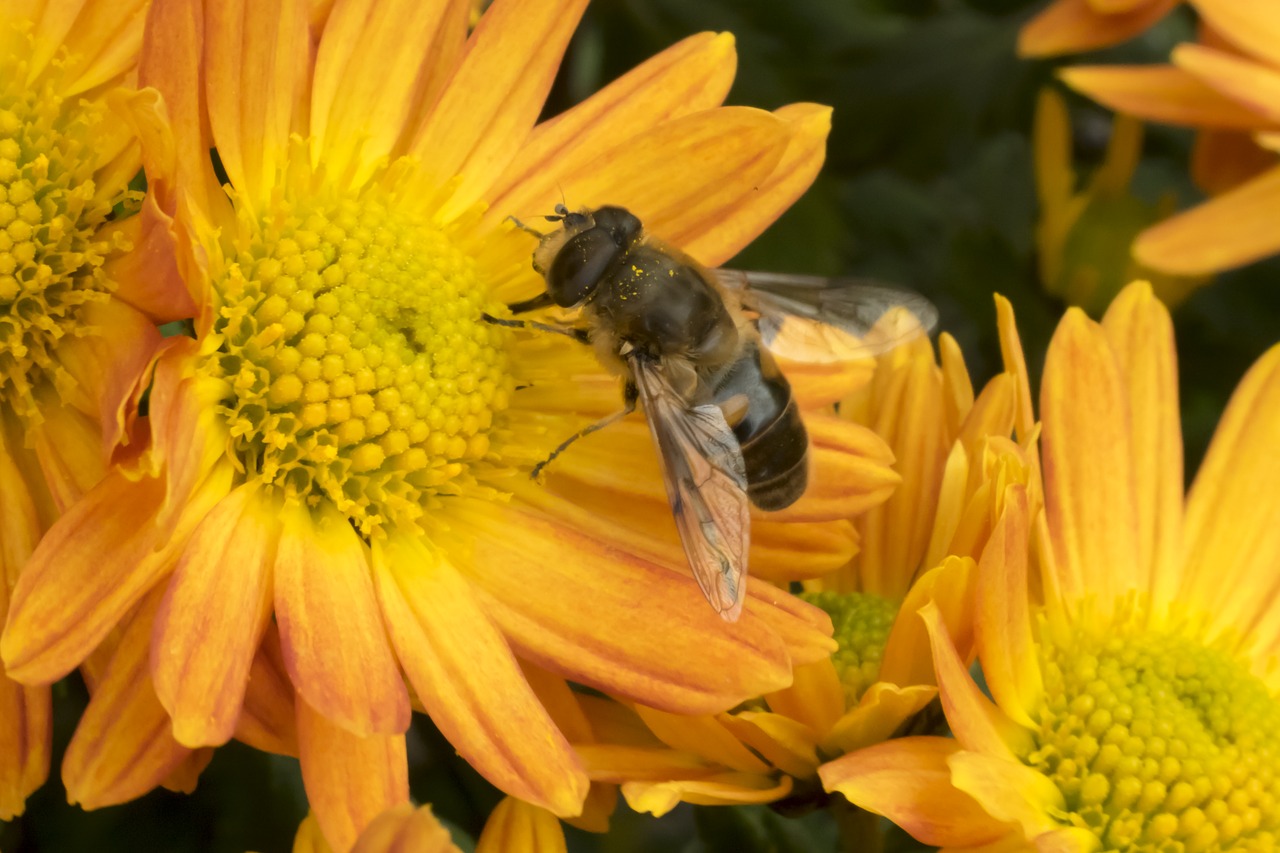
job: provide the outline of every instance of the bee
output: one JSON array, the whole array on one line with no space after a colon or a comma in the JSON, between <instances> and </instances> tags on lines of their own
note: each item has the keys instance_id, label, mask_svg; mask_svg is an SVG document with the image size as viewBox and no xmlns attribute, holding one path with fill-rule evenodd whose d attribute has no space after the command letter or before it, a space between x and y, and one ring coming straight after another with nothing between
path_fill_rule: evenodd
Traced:
<instances>
[{"instance_id":1,"label":"bee","mask_svg":"<svg viewBox=\"0 0 1280 853\"><path fill-rule=\"evenodd\" d=\"M571 326L484 316L495 324L561 333L593 346L601 362L624 379L622 410L571 435L532 471L534 477L576 440L616 422L642 405L659 456L670 505L693 576L712 607L728 622L739 618L745 597L751 504L767 511L783 509L802 497L808 482L808 437L791 389L772 355L803 362L830 362L862 358L929 331L937 317L932 305L916 293L878 285L812 277L708 269L647 233L638 217L620 206L570 211L561 203L547 219L561 226L547 235L514 220L517 226L539 237L532 264L545 280L546 290L531 299L508 306L513 315L544 308L578 309L580 322ZM887 333L875 323L886 311L902 306L897 328Z\"/></svg>"}]
</instances>

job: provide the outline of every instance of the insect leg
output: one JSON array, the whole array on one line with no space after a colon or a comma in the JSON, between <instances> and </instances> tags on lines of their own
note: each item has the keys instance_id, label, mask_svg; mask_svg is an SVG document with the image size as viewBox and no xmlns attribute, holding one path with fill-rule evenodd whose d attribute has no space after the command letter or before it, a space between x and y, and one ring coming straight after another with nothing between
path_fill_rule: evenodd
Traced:
<instances>
[{"instance_id":1,"label":"insect leg","mask_svg":"<svg viewBox=\"0 0 1280 853\"><path fill-rule=\"evenodd\" d=\"M573 434L554 449L548 457L533 467L531 474L531 478L536 480L547 465L576 441L594 432L598 431L619 421L635 411L639 394L638 388L634 382L628 381L624 388L624 408L594 423L587 426Z\"/></svg>"},{"instance_id":2,"label":"insect leg","mask_svg":"<svg viewBox=\"0 0 1280 853\"><path fill-rule=\"evenodd\" d=\"M540 239L546 236L546 235L527 225L513 215L509 215L506 219L514 224L519 229Z\"/></svg>"},{"instance_id":3,"label":"insect leg","mask_svg":"<svg viewBox=\"0 0 1280 853\"><path fill-rule=\"evenodd\" d=\"M530 329L545 332L565 335L583 344L590 344L590 340L586 330L574 327L556 325L532 321L503 319L494 317L486 313L482 313L481 318L484 322L496 325L512 328Z\"/></svg>"},{"instance_id":4,"label":"insect leg","mask_svg":"<svg viewBox=\"0 0 1280 853\"><path fill-rule=\"evenodd\" d=\"M542 293L530 299L508 305L513 314L517 314L552 306L554 302L549 292L543 291Z\"/></svg>"}]
</instances>

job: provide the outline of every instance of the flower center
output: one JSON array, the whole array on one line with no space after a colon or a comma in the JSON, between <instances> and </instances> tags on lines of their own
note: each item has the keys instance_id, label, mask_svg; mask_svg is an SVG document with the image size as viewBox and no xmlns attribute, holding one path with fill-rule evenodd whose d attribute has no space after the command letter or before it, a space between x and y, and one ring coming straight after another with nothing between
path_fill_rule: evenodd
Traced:
<instances>
[{"instance_id":1,"label":"flower center","mask_svg":"<svg viewBox=\"0 0 1280 853\"><path fill-rule=\"evenodd\" d=\"M214 282L223 303L214 329L223 346L206 361L206 371L228 383L222 409L230 425L233 455L247 473L311 503L327 498L367 537L387 525L412 527L437 496L476 490L472 468L491 455L489 438L495 415L506 408L514 384L506 369L505 330L481 321L481 313L496 308L474 262L440 226L398 213L381 192L370 189L357 198L276 202L260 223L242 223L234 259Z\"/></svg>"},{"instance_id":2,"label":"flower center","mask_svg":"<svg viewBox=\"0 0 1280 853\"><path fill-rule=\"evenodd\" d=\"M126 200L125 186L97 188L94 177L101 155L93 143L106 117L103 105L74 97L65 102L58 89L56 67L28 87L28 56L0 56L0 402L31 424L40 420L36 399L49 390L68 391L74 381L54 354L61 339L93 334L81 316L80 305L109 298L115 284L103 272L103 263L110 254L129 249L118 237L113 241L99 237L99 229L111 216L113 204ZM27 37L13 37L0 43L30 47Z\"/></svg>"},{"instance_id":3,"label":"flower center","mask_svg":"<svg viewBox=\"0 0 1280 853\"><path fill-rule=\"evenodd\" d=\"M843 593L824 591L802 593L800 597L827 612L832 618L835 639L839 647L832 657L832 662L840 678L844 691L846 707L852 707L857 704L866 690L878 680L884 649L900 605L891 599L868 593Z\"/></svg>"},{"instance_id":4,"label":"flower center","mask_svg":"<svg viewBox=\"0 0 1280 853\"><path fill-rule=\"evenodd\" d=\"M1118 629L1105 637L1076 639L1069 648L1046 643L1040 646L1045 685L1036 750L1024 759L1052 779L1064 794L1068 821L1094 831L1106 849L1125 851L1211 851L1280 849L1280 702L1237 658L1183 635Z\"/></svg>"}]
</instances>

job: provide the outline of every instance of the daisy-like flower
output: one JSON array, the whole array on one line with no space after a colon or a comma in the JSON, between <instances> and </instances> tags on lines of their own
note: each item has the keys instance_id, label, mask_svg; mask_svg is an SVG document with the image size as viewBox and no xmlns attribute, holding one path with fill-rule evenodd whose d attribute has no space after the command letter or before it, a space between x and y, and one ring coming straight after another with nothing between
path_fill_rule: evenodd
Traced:
<instances>
[{"instance_id":1,"label":"daisy-like flower","mask_svg":"<svg viewBox=\"0 0 1280 853\"><path fill-rule=\"evenodd\" d=\"M1167 275L1141 265L1131 257L1131 243L1141 230L1173 213L1177 200L1170 192L1153 205L1134 196L1129 187L1140 156L1143 125L1131 117L1121 114L1116 115L1104 160L1082 187L1076 187L1079 181L1072 164L1071 131L1066 105L1056 90L1045 88L1038 99L1034 129L1035 170L1040 212L1036 233L1041 280L1046 291L1096 315L1102 313L1125 284L1138 278L1149 280L1164 303L1175 306L1210 278Z\"/></svg>"},{"instance_id":2,"label":"daisy-like flower","mask_svg":"<svg viewBox=\"0 0 1280 853\"><path fill-rule=\"evenodd\" d=\"M1048 6L1023 26L1019 34L1017 49L1020 56L1029 58L1044 57L1095 50L1121 43L1141 34L1165 17L1182 0L1052 0Z\"/></svg>"},{"instance_id":3,"label":"daisy-like flower","mask_svg":"<svg viewBox=\"0 0 1280 853\"><path fill-rule=\"evenodd\" d=\"M1174 48L1169 66L1079 66L1061 72L1066 83L1107 106L1143 119L1202 129L1193 157L1193 175L1201 187L1216 196L1211 200L1142 232L1132 248L1139 263L1177 275L1205 275L1237 267L1280 252L1280 235L1270 225L1280 209L1280 171L1275 154L1280 148L1280 69L1280 9L1269 4L1242 4L1226 0L1197 0L1194 4L1206 24L1199 43L1186 43Z\"/></svg>"},{"instance_id":4,"label":"daisy-like flower","mask_svg":"<svg viewBox=\"0 0 1280 853\"><path fill-rule=\"evenodd\" d=\"M824 771L824 780L856 803L890 817L924 842L962 850L1267 851L1280 847L1280 626L1275 567L1280 560L1277 436L1280 432L1280 348L1272 348L1249 371L1236 390L1184 505L1175 349L1170 318L1145 282L1125 289L1099 325L1074 308L1064 317L1049 347L1042 387L1044 513L1016 485L979 575L976 616L978 652L991 700L976 686L935 606L920 610L930 634L942 701L954 738L906 738L839 760ZM1001 317L1006 341L1013 335L1010 318Z\"/></svg>"},{"instance_id":5,"label":"daisy-like flower","mask_svg":"<svg viewBox=\"0 0 1280 853\"><path fill-rule=\"evenodd\" d=\"M123 433L123 403L160 340L153 323L188 316L193 308L176 280L161 212L127 187L142 166L137 139L111 103L128 97L142 37L146 0L9 4L0 9L0 624L8 607L11 591L35 545L53 521L103 476L109 451ZM22 686L0 672L0 821L21 813L25 799L46 777L50 755L50 700L47 686Z\"/></svg>"},{"instance_id":6,"label":"daisy-like flower","mask_svg":"<svg viewBox=\"0 0 1280 853\"><path fill-rule=\"evenodd\" d=\"M922 339L878 358L862 390L844 398L840 410L847 422L880 435L893 450L903 482L887 501L853 519L862 549L849 563L810 583L806 597L831 613L840 647L835 656L798 667L794 684L728 712L711 715L682 715L630 702L583 696L576 699L582 715L575 744L595 782L618 785L631 808L661 816L681 801L706 805L820 801L825 799L817 774L824 761L889 739L933 700L937 691L929 664L927 635L914 613L930 599L949 602L948 621L957 634L967 634L974 560L982 553L1008 481L1027 482L1029 469L1024 451L1009 440L1017 409L1014 378L1005 374L991 381L977 399L955 340L944 334L939 344L943 357L939 366L930 343Z\"/></svg>"},{"instance_id":7,"label":"daisy-like flower","mask_svg":"<svg viewBox=\"0 0 1280 853\"><path fill-rule=\"evenodd\" d=\"M807 187L822 162L830 110L800 103L776 112L719 107L734 72L731 38L707 34L687 39L555 120L534 124L584 2L498 0L467 35L469 4L338 3L316 24L302 2L229 3L177 0L152 7L140 75L164 100L134 103L151 187L174 219L179 266L198 306L194 338L169 338L154 366L146 416L134 425L150 444L121 463L45 536L15 592L2 648L7 667L23 683L44 684L69 671L120 624L150 652L150 680L137 668L129 687L164 707L178 743L196 749L240 738L298 754L311 805L330 844L345 849L376 814L408 798L403 734L416 700L467 760L502 790L559 815L577 814L589 789L586 771L522 674L518 657L586 685L675 713L711 713L790 684L792 666L822 659L833 649L827 615L763 582L752 582L742 620L728 627L707 607L685 567L650 448L640 418L584 441L563 456L545 488L527 480L531 465L582 424L619 405L619 389L586 348L562 336L516 333L481 320L543 287L528 261L535 241L506 220L551 209L563 193L577 205L626 204L656 233L713 266L734 254ZM753 530L752 571L759 577L840 565L854 548L847 516L885 497L896 481L882 443L850 425L813 419L813 483L804 500ZM803 401L849 383L838 372L796 379ZM220 188L208 159L215 147L230 184Z\"/></svg>"}]
</instances>

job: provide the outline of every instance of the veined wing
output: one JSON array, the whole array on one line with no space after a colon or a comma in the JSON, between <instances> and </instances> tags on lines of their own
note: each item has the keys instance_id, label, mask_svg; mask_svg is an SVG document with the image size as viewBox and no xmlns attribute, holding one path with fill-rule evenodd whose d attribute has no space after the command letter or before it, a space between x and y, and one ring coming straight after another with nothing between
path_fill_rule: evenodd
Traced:
<instances>
[{"instance_id":1,"label":"veined wing","mask_svg":"<svg viewBox=\"0 0 1280 853\"><path fill-rule=\"evenodd\" d=\"M917 338L928 335L938 319L935 307L919 293L864 279L820 277L718 269L715 274L725 286L739 295L744 307L759 314L758 327L763 342L775 354L794 361L817 363L856 360L881 353Z\"/></svg>"},{"instance_id":2,"label":"veined wing","mask_svg":"<svg viewBox=\"0 0 1280 853\"><path fill-rule=\"evenodd\" d=\"M737 621L744 602L749 538L749 511L745 466L738 442L719 407L712 405L689 406L671 387L658 363L637 354L628 358L659 455L672 512L695 580L712 606L726 621Z\"/></svg>"}]
</instances>

